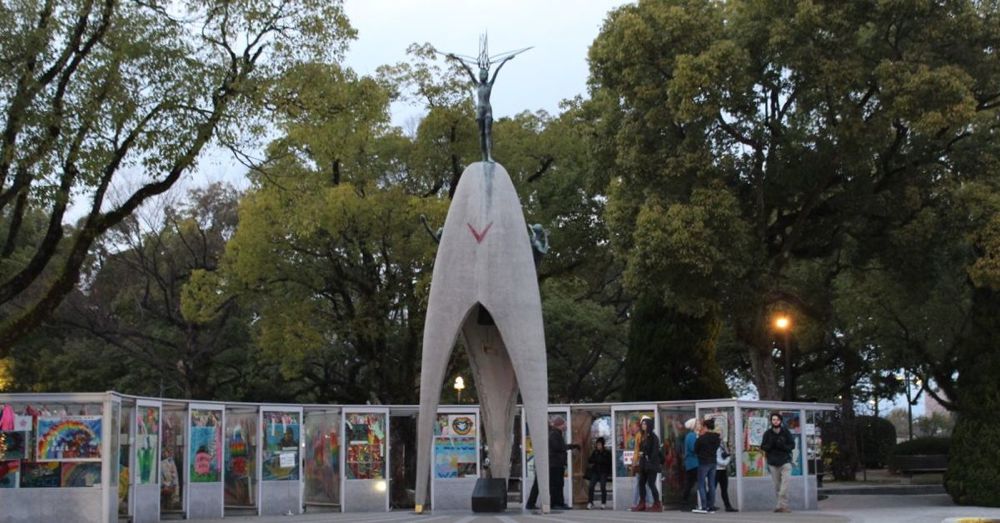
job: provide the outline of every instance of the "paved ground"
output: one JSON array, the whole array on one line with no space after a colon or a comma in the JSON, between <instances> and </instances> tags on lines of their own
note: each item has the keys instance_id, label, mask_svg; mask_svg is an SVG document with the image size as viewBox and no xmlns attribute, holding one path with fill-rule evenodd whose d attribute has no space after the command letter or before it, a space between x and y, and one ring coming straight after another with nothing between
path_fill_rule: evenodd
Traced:
<instances>
[{"instance_id":1,"label":"paved ground","mask_svg":"<svg viewBox=\"0 0 1000 523\"><path fill-rule=\"evenodd\" d=\"M433 513L419 516L409 512L399 512L364 514L311 514L296 516L229 518L222 520L189 520L194 522L299 523L401 523L405 522L424 523L622 523L641 523L658 521L722 523L729 522L780 523L788 522L817 523L940 523L948 518L965 517L988 518L1000 521L1000 508L954 507L947 495L909 495L901 496L879 495L836 495L820 501L820 511L777 514L764 512L746 513L719 513L712 515L702 515L675 511L660 513L640 513L575 510L545 515L509 512L502 515L483 516L466 513Z\"/></svg>"}]
</instances>

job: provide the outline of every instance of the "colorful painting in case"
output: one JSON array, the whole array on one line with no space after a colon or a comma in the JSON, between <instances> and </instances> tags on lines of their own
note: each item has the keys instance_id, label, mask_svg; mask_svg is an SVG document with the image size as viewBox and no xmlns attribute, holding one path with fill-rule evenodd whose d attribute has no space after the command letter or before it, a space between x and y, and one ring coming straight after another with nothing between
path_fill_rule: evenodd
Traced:
<instances>
[{"instance_id":1,"label":"colorful painting in case","mask_svg":"<svg viewBox=\"0 0 1000 523\"><path fill-rule=\"evenodd\" d=\"M307 444L304 449L306 454L304 462L305 486L305 501L315 503L340 503L340 464L339 459L340 449L338 428L340 415L329 413L311 413L304 418L305 436Z\"/></svg>"},{"instance_id":2,"label":"colorful painting in case","mask_svg":"<svg viewBox=\"0 0 1000 523\"><path fill-rule=\"evenodd\" d=\"M783 423L795 439L795 448L792 453L792 465L791 476L801 476L803 472L803 465L802 440L801 436L802 430L800 413L797 411L781 411Z\"/></svg>"},{"instance_id":3,"label":"colorful painting in case","mask_svg":"<svg viewBox=\"0 0 1000 523\"><path fill-rule=\"evenodd\" d=\"M61 487L91 487L100 484L101 472L101 464L90 462L70 462L61 464Z\"/></svg>"},{"instance_id":4,"label":"colorful painting in case","mask_svg":"<svg viewBox=\"0 0 1000 523\"><path fill-rule=\"evenodd\" d=\"M436 478L454 478L473 477L477 475L476 423L473 415L457 414L439 414L437 422L434 428L434 472Z\"/></svg>"},{"instance_id":5,"label":"colorful painting in case","mask_svg":"<svg viewBox=\"0 0 1000 523\"><path fill-rule=\"evenodd\" d=\"M17 488L19 481L20 461L7 461L3 462L0 462L0 488Z\"/></svg>"},{"instance_id":6,"label":"colorful painting in case","mask_svg":"<svg viewBox=\"0 0 1000 523\"><path fill-rule=\"evenodd\" d=\"M759 450L747 450L743 452L742 471L742 475L745 477L763 477L766 473L765 457L763 452Z\"/></svg>"},{"instance_id":7,"label":"colorful painting in case","mask_svg":"<svg viewBox=\"0 0 1000 523\"><path fill-rule=\"evenodd\" d=\"M191 410L190 441L189 445L190 459L190 482L201 483L219 482L221 478L222 442L221 412L212 410Z\"/></svg>"},{"instance_id":8,"label":"colorful painting in case","mask_svg":"<svg viewBox=\"0 0 1000 523\"><path fill-rule=\"evenodd\" d=\"M159 447L160 408L152 406L141 406L137 410L136 458L138 471L136 480L140 484L153 484L157 482L158 472L157 452Z\"/></svg>"},{"instance_id":9,"label":"colorful painting in case","mask_svg":"<svg viewBox=\"0 0 1000 523\"><path fill-rule=\"evenodd\" d=\"M28 433L19 431L12 431L8 432L0 432L0 461L6 461L26 459L27 457Z\"/></svg>"},{"instance_id":10,"label":"colorful painting in case","mask_svg":"<svg viewBox=\"0 0 1000 523\"><path fill-rule=\"evenodd\" d=\"M286 480L299 480L299 456L300 434L299 414L294 412L263 412L263 425L265 448L263 459L263 480L267 481Z\"/></svg>"},{"instance_id":11,"label":"colorful painting in case","mask_svg":"<svg viewBox=\"0 0 1000 523\"><path fill-rule=\"evenodd\" d=\"M21 488L59 488L61 479L61 472L60 463L56 462L22 462L20 484Z\"/></svg>"},{"instance_id":12,"label":"colorful painting in case","mask_svg":"<svg viewBox=\"0 0 1000 523\"><path fill-rule=\"evenodd\" d=\"M346 479L382 479L386 478L385 463L386 448L385 433L385 414L367 414L353 413L345 415L345 434L347 438L347 445L345 461Z\"/></svg>"},{"instance_id":13,"label":"colorful painting in case","mask_svg":"<svg viewBox=\"0 0 1000 523\"><path fill-rule=\"evenodd\" d=\"M101 461L101 438L102 416L44 416L38 418L38 432L36 448L36 458L38 462L53 461Z\"/></svg>"}]
</instances>

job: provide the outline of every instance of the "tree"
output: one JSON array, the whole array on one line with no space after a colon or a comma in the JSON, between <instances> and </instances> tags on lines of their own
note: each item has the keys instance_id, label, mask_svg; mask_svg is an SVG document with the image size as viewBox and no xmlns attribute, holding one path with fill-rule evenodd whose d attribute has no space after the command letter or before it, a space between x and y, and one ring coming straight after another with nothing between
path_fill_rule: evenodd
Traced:
<instances>
[{"instance_id":1,"label":"tree","mask_svg":"<svg viewBox=\"0 0 1000 523\"><path fill-rule=\"evenodd\" d=\"M85 0L78 2L27 1L0 12L0 46L3 56L0 72L0 215L4 224L0 249L0 356L46 320L76 285L91 248L99 237L122 222L152 197L165 192L194 167L204 148L215 141L232 144L246 135L242 130L259 128L254 119L263 107L261 90L273 77L304 61L325 61L339 57L352 34L338 2L237 1L168 5ZM38 242L25 243L27 218L35 212L44 215L43 234ZM64 227L70 203L83 205L78 227Z\"/></svg>"},{"instance_id":2,"label":"tree","mask_svg":"<svg viewBox=\"0 0 1000 523\"><path fill-rule=\"evenodd\" d=\"M868 255L884 246L885 237L913 223L941 185L975 177L990 157L976 154L992 141L1000 98L997 88L1000 68L992 54L998 39L996 5L977 2L914 2L904 5L869 2L709 2L677 0L640 2L612 12L590 51L592 92L597 132L593 146L609 175L609 217L616 251L626 261L633 288L649 288L661 281L664 302L696 315L715 305L745 351L761 399L779 398L767 319L774 307L786 307L820 325L830 325L831 302L814 303L792 273L805 263L862 265L859 259L839 259L852 238L864 247L848 254Z\"/></svg>"},{"instance_id":3,"label":"tree","mask_svg":"<svg viewBox=\"0 0 1000 523\"><path fill-rule=\"evenodd\" d=\"M635 305L629 326L629 345L626 361L623 399L627 401L645 401L720 398L730 398L730 392L715 358L716 342L720 328L718 316L711 312L699 317L686 315L660 303L659 296L647 296L639 299Z\"/></svg>"},{"instance_id":4,"label":"tree","mask_svg":"<svg viewBox=\"0 0 1000 523\"><path fill-rule=\"evenodd\" d=\"M110 388L134 394L206 399L249 399L278 380L268 377L267 364L252 345L249 333L250 311L240 308L235 300L200 300L211 307L191 308L192 295L204 291L203 282L216 272L226 244L236 229L237 192L230 187L217 184L190 191L182 203L157 199L165 205L131 215L102 238L86 269L86 283L70 294L49 322L14 347L15 375L18 386L50 391L104 391ZM271 401L290 399L292 395L271 391ZM82 364L94 360L103 362L96 366Z\"/></svg>"}]
</instances>

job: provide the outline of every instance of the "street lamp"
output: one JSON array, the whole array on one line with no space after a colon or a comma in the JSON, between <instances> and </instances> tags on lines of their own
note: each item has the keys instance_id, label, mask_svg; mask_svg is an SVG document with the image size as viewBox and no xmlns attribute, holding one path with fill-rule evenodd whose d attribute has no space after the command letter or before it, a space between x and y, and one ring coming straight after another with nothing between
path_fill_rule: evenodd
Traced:
<instances>
[{"instance_id":1,"label":"street lamp","mask_svg":"<svg viewBox=\"0 0 1000 523\"><path fill-rule=\"evenodd\" d=\"M897 380L903 381L905 388L905 395L907 402L908 426L908 439L912 441L913 437L913 426L912 403L910 387L910 379L908 371L904 370L903 374L896 376Z\"/></svg>"},{"instance_id":2,"label":"street lamp","mask_svg":"<svg viewBox=\"0 0 1000 523\"><path fill-rule=\"evenodd\" d=\"M781 314L774 318L773 324L775 329L784 334L784 341L783 350L785 363L784 368L784 384L785 388L784 397L785 401L789 401L793 400L794 392L792 386L791 359L790 350L790 333L792 326L791 318L785 314Z\"/></svg>"},{"instance_id":3,"label":"street lamp","mask_svg":"<svg viewBox=\"0 0 1000 523\"><path fill-rule=\"evenodd\" d=\"M461 395L462 391L465 387L463 377L459 376L455 378L454 387L457 393L457 402L461 404Z\"/></svg>"}]
</instances>

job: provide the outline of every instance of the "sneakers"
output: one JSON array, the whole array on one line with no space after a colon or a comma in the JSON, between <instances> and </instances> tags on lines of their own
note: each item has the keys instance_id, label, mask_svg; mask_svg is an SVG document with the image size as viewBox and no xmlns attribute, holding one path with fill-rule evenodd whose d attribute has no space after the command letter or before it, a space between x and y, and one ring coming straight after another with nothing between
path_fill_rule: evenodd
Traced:
<instances>
[{"instance_id":1,"label":"sneakers","mask_svg":"<svg viewBox=\"0 0 1000 523\"><path fill-rule=\"evenodd\" d=\"M588 510L592 510L594 508L594 504L592 502L588 502L586 506L587 511Z\"/></svg>"},{"instance_id":2,"label":"sneakers","mask_svg":"<svg viewBox=\"0 0 1000 523\"><path fill-rule=\"evenodd\" d=\"M642 512L646 510L646 507L645 503L641 502L639 504L631 508L630 511L635 512Z\"/></svg>"},{"instance_id":3,"label":"sneakers","mask_svg":"<svg viewBox=\"0 0 1000 523\"><path fill-rule=\"evenodd\" d=\"M708 512L707 510L700 507L698 507L694 509L690 512L702 514L707 514Z\"/></svg>"},{"instance_id":4,"label":"sneakers","mask_svg":"<svg viewBox=\"0 0 1000 523\"><path fill-rule=\"evenodd\" d=\"M727 506L725 510L727 512L738 512L738 509L735 508L731 506Z\"/></svg>"},{"instance_id":5,"label":"sneakers","mask_svg":"<svg viewBox=\"0 0 1000 523\"><path fill-rule=\"evenodd\" d=\"M774 510L775 513L789 513L791 512L790 509L782 507L779 507Z\"/></svg>"},{"instance_id":6,"label":"sneakers","mask_svg":"<svg viewBox=\"0 0 1000 523\"><path fill-rule=\"evenodd\" d=\"M657 501L645 511L649 512L661 512L663 511L661 502Z\"/></svg>"},{"instance_id":7,"label":"sneakers","mask_svg":"<svg viewBox=\"0 0 1000 523\"><path fill-rule=\"evenodd\" d=\"M706 509L708 514L713 514L717 513L717 509L713 507L713 508Z\"/></svg>"},{"instance_id":8,"label":"sneakers","mask_svg":"<svg viewBox=\"0 0 1000 523\"><path fill-rule=\"evenodd\" d=\"M607 507L606 503L602 503L600 507L601 510L605 510Z\"/></svg>"}]
</instances>

